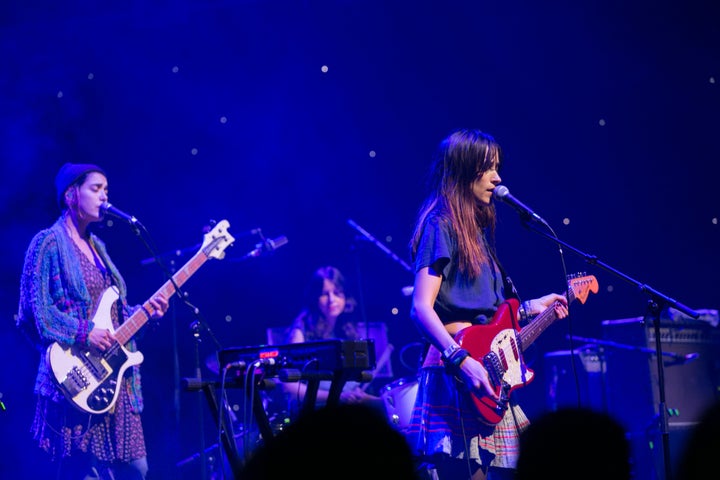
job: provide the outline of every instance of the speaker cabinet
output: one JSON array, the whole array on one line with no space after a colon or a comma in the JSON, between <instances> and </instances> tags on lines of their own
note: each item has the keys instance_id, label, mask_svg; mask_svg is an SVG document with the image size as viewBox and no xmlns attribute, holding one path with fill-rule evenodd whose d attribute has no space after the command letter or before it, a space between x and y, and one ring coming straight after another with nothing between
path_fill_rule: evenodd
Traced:
<instances>
[{"instance_id":1,"label":"speaker cabinet","mask_svg":"<svg viewBox=\"0 0 720 480\"><path fill-rule=\"evenodd\" d=\"M670 413L668 423L671 428L682 428L695 424L706 409L718 399L718 388L720 384L720 330L705 322L661 320L660 332L665 392L665 403ZM633 432L642 432L656 427L660 393L656 354L655 329L651 322L644 321L643 317L603 321L603 333L610 346L605 347L608 370L608 410L623 420Z\"/></svg>"}]
</instances>

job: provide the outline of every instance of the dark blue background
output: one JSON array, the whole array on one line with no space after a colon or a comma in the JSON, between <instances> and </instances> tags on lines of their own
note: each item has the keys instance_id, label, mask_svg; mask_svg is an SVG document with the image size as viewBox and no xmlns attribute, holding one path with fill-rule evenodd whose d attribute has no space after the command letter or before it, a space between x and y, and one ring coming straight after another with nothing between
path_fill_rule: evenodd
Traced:
<instances>
[{"instance_id":1,"label":"dark blue background","mask_svg":"<svg viewBox=\"0 0 720 480\"><path fill-rule=\"evenodd\" d=\"M56 219L53 177L64 161L98 163L108 170L112 204L137 216L147 228L159 253L196 246L210 220L228 219L236 241L223 260L207 263L185 287L223 347L264 343L266 328L286 325L300 309L303 284L316 266L331 263L343 268L368 320L386 323L397 352L419 340L408 316L409 299L400 290L413 282L411 274L372 243L361 240L346 220L353 219L405 261L414 217L424 194L424 176L436 144L454 127L479 128L493 134L505 149L504 184L548 221L562 240L692 308L718 308L720 211L716 172L720 151L720 24L717 7L702 1L518 2L474 1L210 1L52 2L11 0L0 5L0 125L2 256L0 299L2 369L0 391L8 410L2 414L2 476L13 477L34 458L28 431L33 411L32 387L37 357L13 327L23 253L33 235ZM195 373L194 343L189 327L195 316L180 303L171 314L142 338L144 384L147 406L144 418L153 478L182 477L190 467L175 470L174 463L198 450L201 427L196 419L207 407L196 394L176 390L176 378ZM602 320L642 316L648 299L636 286L564 249L568 272L584 271L599 278L600 291L539 339L530 359L541 362L542 352L568 348L566 333L600 337ZM499 205L499 255L525 298L563 289L564 275L557 246L523 227L514 211ZM159 267L140 264L150 253L125 225L116 223L100 232L130 286L130 301L144 302L165 280ZM259 227L267 237L286 235L290 242L270 256L240 261L259 239L244 233ZM542 375L521 393L531 417L546 408ZM392 364L397 379L415 373L396 353ZM198 351L202 361L216 349L205 334ZM201 430L207 445L216 441L211 422Z\"/></svg>"}]
</instances>

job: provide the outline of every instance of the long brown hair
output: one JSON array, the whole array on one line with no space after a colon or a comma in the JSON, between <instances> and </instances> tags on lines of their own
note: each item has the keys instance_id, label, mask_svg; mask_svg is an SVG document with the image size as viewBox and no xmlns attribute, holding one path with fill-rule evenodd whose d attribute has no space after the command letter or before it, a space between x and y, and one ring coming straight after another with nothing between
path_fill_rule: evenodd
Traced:
<instances>
[{"instance_id":1,"label":"long brown hair","mask_svg":"<svg viewBox=\"0 0 720 480\"><path fill-rule=\"evenodd\" d=\"M295 321L293 327L304 330L304 335L306 340L314 340L335 337L337 332L331 331L326 318L322 315L318 306L318 297L322 294L324 282L324 280L328 280L334 285L337 290L345 295L345 309L343 313L344 318L346 314L353 313L357 301L346 292L346 281L342 272L337 268L333 266L324 266L317 269L313 274L310 281L305 289L304 295L305 307ZM336 330L340 325L335 325Z\"/></svg>"},{"instance_id":2,"label":"long brown hair","mask_svg":"<svg viewBox=\"0 0 720 480\"><path fill-rule=\"evenodd\" d=\"M488 262L487 254L480 244L479 230L487 228L492 241L494 234L496 218L494 204L482 205L477 202L472 191L472 184L478 177L495 166L499 169L502 159L502 149L492 136L478 130L461 129L451 132L439 145L430 170L429 185L429 194L420 208L410 245L413 259L417 252L425 221L431 213L436 213L448 222L457 239L459 254L459 271L471 278L478 276L482 265Z\"/></svg>"}]
</instances>

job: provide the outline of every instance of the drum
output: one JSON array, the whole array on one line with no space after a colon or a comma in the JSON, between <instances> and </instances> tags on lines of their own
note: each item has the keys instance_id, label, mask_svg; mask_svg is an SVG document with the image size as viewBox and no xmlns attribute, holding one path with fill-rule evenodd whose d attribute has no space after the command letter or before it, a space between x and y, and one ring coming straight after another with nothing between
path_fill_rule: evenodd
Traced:
<instances>
[{"instance_id":1,"label":"drum","mask_svg":"<svg viewBox=\"0 0 720 480\"><path fill-rule=\"evenodd\" d=\"M414 376L407 378L402 378L386 385L382 389L380 396L383 401L386 413L391 424L401 430L406 429L409 425L418 389L418 381Z\"/></svg>"}]
</instances>

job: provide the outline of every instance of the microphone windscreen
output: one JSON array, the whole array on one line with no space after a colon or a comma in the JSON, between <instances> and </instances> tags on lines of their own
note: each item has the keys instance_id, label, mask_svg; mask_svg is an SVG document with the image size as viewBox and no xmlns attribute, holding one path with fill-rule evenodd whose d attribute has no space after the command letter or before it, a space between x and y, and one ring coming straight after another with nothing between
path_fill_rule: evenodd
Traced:
<instances>
[{"instance_id":1,"label":"microphone windscreen","mask_svg":"<svg viewBox=\"0 0 720 480\"><path fill-rule=\"evenodd\" d=\"M497 199L502 199L508 195L509 193L509 189L503 185L498 185L493 191L493 196L499 198Z\"/></svg>"}]
</instances>

